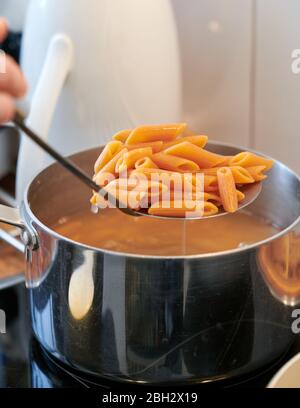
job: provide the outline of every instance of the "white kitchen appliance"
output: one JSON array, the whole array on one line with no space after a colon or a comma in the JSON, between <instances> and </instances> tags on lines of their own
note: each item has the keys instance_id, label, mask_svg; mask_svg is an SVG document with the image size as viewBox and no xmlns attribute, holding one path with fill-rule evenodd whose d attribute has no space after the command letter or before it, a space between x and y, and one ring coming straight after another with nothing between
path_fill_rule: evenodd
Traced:
<instances>
[{"instance_id":1,"label":"white kitchen appliance","mask_svg":"<svg viewBox=\"0 0 300 408\"><path fill-rule=\"evenodd\" d=\"M177 121L181 119L181 87L180 66L176 27L171 6L169 0L75 0L32 0L29 6L24 33L22 51L22 66L30 88L28 97L29 113L27 124L63 154L67 154L104 143L119 129L133 127L139 124ZM17 200L21 199L27 184L39 170L48 164L50 159L27 139L23 136L20 147L17 174Z\"/></svg>"}]
</instances>

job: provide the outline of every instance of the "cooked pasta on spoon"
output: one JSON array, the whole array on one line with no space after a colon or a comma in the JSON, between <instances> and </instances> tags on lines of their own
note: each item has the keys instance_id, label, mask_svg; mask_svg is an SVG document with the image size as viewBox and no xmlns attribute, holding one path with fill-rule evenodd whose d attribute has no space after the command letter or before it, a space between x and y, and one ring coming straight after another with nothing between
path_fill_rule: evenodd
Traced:
<instances>
[{"instance_id":1,"label":"cooked pasta on spoon","mask_svg":"<svg viewBox=\"0 0 300 408\"><path fill-rule=\"evenodd\" d=\"M208 217L233 213L251 203L259 195L261 188L261 182L267 177L265 173L271 169L273 161L250 152L245 151L233 156L228 156L215 153L205 149L208 139L207 135L187 135L187 125L183 123L162 125L143 126L118 132L103 149L94 166L94 182L118 200L119 205L132 209L142 214L159 217L197 218ZM111 202L106 201L103 194L95 191L90 203L102 209L113 206Z\"/></svg>"}]
</instances>

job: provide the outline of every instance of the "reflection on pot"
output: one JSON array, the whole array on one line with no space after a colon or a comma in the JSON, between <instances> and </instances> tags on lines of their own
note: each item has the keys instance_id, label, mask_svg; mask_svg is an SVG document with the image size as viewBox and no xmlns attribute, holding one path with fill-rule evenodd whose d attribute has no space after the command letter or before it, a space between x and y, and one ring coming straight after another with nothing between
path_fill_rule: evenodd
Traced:
<instances>
[{"instance_id":1,"label":"reflection on pot","mask_svg":"<svg viewBox=\"0 0 300 408\"><path fill-rule=\"evenodd\" d=\"M93 263L94 259L92 252L86 252L83 265L79 266L73 273L70 280L69 287L69 293L68 295L70 311L74 319L81 320L86 316L90 309L92 305L94 297L93 267Z\"/></svg>"},{"instance_id":2,"label":"reflection on pot","mask_svg":"<svg viewBox=\"0 0 300 408\"><path fill-rule=\"evenodd\" d=\"M258 258L263 276L272 294L279 300L285 304L292 306L297 305L300 301L300 231L293 231L276 240L265 246L261 247L258 253Z\"/></svg>"}]
</instances>

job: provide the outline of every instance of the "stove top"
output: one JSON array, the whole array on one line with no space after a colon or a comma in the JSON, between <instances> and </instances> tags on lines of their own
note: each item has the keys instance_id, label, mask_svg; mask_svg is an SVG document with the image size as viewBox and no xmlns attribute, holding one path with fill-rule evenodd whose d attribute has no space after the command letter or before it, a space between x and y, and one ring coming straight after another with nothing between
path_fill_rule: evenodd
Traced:
<instances>
[{"instance_id":1,"label":"stove top","mask_svg":"<svg viewBox=\"0 0 300 408\"><path fill-rule=\"evenodd\" d=\"M62 365L41 348L32 335L28 311L27 296L26 290L23 283L14 287L0 291L0 309L4 311L6 315L6 332L0 335L0 388L99 388L103 389L120 388L120 384L108 381L82 376L68 367ZM298 337L295 341L294 345L279 359L272 364L250 375L233 380L203 385L202 384L185 386L191 390L198 390L202 387L213 386L217 386L222 388L243 387L261 388L265 387L276 372L287 360L300 351L300 338ZM122 388L130 388L130 385L122 385Z\"/></svg>"}]
</instances>

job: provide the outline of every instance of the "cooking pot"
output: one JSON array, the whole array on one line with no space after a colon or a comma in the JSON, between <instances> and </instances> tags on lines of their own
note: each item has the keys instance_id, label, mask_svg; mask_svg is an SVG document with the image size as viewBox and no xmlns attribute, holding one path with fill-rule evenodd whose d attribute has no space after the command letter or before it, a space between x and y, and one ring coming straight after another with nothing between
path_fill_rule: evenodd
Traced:
<instances>
[{"instance_id":1,"label":"cooking pot","mask_svg":"<svg viewBox=\"0 0 300 408\"><path fill-rule=\"evenodd\" d=\"M0 206L0 221L20 226L26 249L26 281L29 293L32 322L34 334L44 349L60 361L82 372L119 381L138 383L186 383L218 380L244 374L263 366L283 354L295 338L292 329L292 308L299 302L298 293L300 261L292 270L296 273L289 274L289 245L281 252L279 244L277 255L286 264L285 284L276 289L276 280L270 279L270 264L264 259L275 251L265 251L281 240L300 235L300 181L296 174L276 161L260 196L248 209L251 214L261 217L279 227L281 232L261 242L223 252L186 256L156 256L120 253L87 246L59 235L51 228L63 217L77 213L89 207L90 191L56 163L41 172L28 187L20 211ZM93 149L71 156L72 160L89 174L93 172L92 167L101 149ZM235 154L244 149L210 142L209 149L227 155ZM81 300L81 316L74 317L71 306L76 296ZM77 281L80 289L71 294L72 285ZM160 220L153 220L159 229Z\"/></svg>"}]
</instances>

